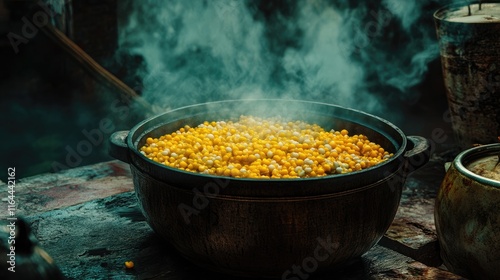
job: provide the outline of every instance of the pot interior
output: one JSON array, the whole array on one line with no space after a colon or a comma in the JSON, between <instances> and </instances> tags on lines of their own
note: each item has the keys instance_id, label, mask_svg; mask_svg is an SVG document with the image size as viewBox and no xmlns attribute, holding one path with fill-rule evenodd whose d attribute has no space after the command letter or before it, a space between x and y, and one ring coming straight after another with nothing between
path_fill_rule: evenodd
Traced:
<instances>
[{"instance_id":1,"label":"pot interior","mask_svg":"<svg viewBox=\"0 0 500 280\"><path fill-rule=\"evenodd\" d=\"M241 115L245 115L264 118L279 117L291 121L302 121L318 125L327 130L332 129L336 130L347 129L350 134L363 134L369 137L371 141L378 143L388 151L395 154L401 147L403 140L402 132L397 127L382 119L366 113L333 105L299 101L265 100L250 101L229 101L209 103L185 107L162 114L140 124L133 136L133 147L137 149L143 146L148 137L157 137L174 132L178 129L187 125L194 127L206 121L220 121L237 120Z\"/></svg>"},{"instance_id":2,"label":"pot interior","mask_svg":"<svg viewBox=\"0 0 500 280\"><path fill-rule=\"evenodd\" d=\"M250 188L256 189L260 188L269 189L273 187L290 189L296 186L304 186L317 189L313 191L300 191L300 193L319 194L331 193L333 189L341 191L365 186L383 179L400 168L403 162L402 155L405 151L407 143L407 139L400 129L384 119L359 111L334 105L314 102L287 100L238 100L207 103L189 106L170 111L142 122L131 130L127 139L127 143L132 155L132 163L140 170L157 180L169 183L176 187L187 188L202 186L211 180L222 178L241 189ZM138 152L139 148L143 146L148 137L159 137L173 132L186 125L195 126L206 121L224 121L237 119L242 115L246 115L263 118L279 116L286 120L293 121L297 120L319 125L326 130L332 129L336 130L347 129L350 135L357 134L364 134L372 141L380 145L386 150L394 154L391 158L375 166L358 171L342 174L335 174L321 177L309 178L279 179L259 179L235 178L188 172L163 165L148 159ZM278 190L274 194L283 193L290 195L298 193Z\"/></svg>"},{"instance_id":3,"label":"pot interior","mask_svg":"<svg viewBox=\"0 0 500 280\"><path fill-rule=\"evenodd\" d=\"M488 185L496 188L500 188L500 181L488 178L477 174L471 171L470 169L473 165L477 164L482 161L489 158L493 158L498 159L500 156L500 144L492 144L488 145L484 145L480 146L470 149L466 150L457 156L454 162L457 169L460 172L471 179L479 182L482 184ZM494 167L494 165L490 167Z\"/></svg>"}]
</instances>

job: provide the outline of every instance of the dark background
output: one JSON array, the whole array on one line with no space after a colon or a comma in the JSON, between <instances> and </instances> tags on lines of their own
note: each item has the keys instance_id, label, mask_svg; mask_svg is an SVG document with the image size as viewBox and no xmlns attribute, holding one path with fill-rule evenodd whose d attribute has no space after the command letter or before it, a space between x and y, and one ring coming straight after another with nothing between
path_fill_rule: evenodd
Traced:
<instances>
[{"instance_id":1,"label":"dark background","mask_svg":"<svg viewBox=\"0 0 500 280\"><path fill-rule=\"evenodd\" d=\"M128 102L119 91L105 86L86 71L40 30L25 44L20 44L18 54L14 50L7 34L14 32L22 35L23 17L30 18L41 7L34 1L22 0L4 0L0 10L0 109L2 113L1 171L14 166L19 178L108 160L106 140L111 133L100 130L102 139L97 131L103 119L109 120L114 130L129 129L138 122L148 116L147 112ZM439 57L435 56L426 63L426 71L421 73L419 82L401 89L385 83L379 69L370 66L398 61L395 67L403 67L411 63L407 58L408 46L416 39L411 37L412 32L403 32L405 22L395 17L382 29L380 34L372 38L369 46L359 50L353 48L348 53L353 62L365 68L365 75L359 79L363 86L363 92L353 92L361 100L365 100L364 94L377 97L385 103L382 109L366 110L394 123L408 135L419 135L432 139L438 152L446 151L453 142L450 123L446 119L447 106ZM143 96L146 91L144 80L147 76L147 64L140 54L128 52L126 46L120 45L120 34L139 1L118 1L114 0L94 1L70 1L71 11L63 18L59 17L55 24L99 63ZM287 48L301 48L305 31L296 25L286 24L296 20L302 6L293 1L252 1L243 3L254 20L261 23L265 30L263 42L271 60L281 57ZM427 43L439 48L434 36L433 12L442 5L444 1L423 1L419 15L414 25L433 38ZM360 20L369 19L371 11L380 11L380 1L318 1L327 3L342 12L346 12L363 7ZM178 55L169 61L170 71L190 66L188 57L196 57L198 64L211 63L203 47L190 52ZM173 107L233 97L221 89L201 88L199 96L170 106ZM268 82L274 90L284 83L307 76L305 72L292 76L277 65L271 72ZM68 156L83 147L82 141L89 141L88 134L94 135L90 151L85 150L85 156ZM192 72L201 81L206 76L210 79L213 71L206 71L212 73ZM303 99L318 99L322 93L310 97L307 87L303 89ZM181 94L183 87L170 83L171 87ZM165 52L171 51L175 44L169 45L168 40L165 44ZM346 27L345 32L360 32ZM171 1L157 1L168 6ZM306 5L317 1L301 1ZM357 104L348 104L355 109ZM362 110L370 107L360 106Z\"/></svg>"}]
</instances>

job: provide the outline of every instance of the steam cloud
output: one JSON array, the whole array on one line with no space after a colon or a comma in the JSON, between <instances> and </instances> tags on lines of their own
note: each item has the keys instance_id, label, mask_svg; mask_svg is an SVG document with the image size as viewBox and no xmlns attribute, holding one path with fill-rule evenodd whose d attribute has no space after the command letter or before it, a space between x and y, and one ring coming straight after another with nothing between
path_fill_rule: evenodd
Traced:
<instances>
[{"instance_id":1,"label":"steam cloud","mask_svg":"<svg viewBox=\"0 0 500 280\"><path fill-rule=\"evenodd\" d=\"M136 73L142 80L142 94L147 101L167 109L209 101L246 98L281 98L322 101L384 115L389 114L386 100L393 98L405 100L416 93L411 89L423 80L428 63L439 56L432 19L432 6L436 1L407 1L391 0L347 2L320 0L280 1L270 12L265 1L216 0L212 1L167 1L143 0L139 1L125 1L122 12L127 21L122 23L119 40L120 48L119 53L142 56L144 64L136 69Z\"/></svg>"}]
</instances>

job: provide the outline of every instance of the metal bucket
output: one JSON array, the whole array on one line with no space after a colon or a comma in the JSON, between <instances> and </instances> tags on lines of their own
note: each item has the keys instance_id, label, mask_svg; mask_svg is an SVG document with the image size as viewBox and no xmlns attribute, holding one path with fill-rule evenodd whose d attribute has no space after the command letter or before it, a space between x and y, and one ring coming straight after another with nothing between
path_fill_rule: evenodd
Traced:
<instances>
[{"instance_id":1,"label":"metal bucket","mask_svg":"<svg viewBox=\"0 0 500 280\"><path fill-rule=\"evenodd\" d=\"M439 42L443 72L453 130L459 147L463 149L469 148L475 144L485 144L497 142L497 138L500 134L500 3L481 3L481 9L479 3L469 4L463 3L446 6L435 12L434 16L437 34ZM499 16L490 16L494 14Z\"/></svg>"}]
</instances>

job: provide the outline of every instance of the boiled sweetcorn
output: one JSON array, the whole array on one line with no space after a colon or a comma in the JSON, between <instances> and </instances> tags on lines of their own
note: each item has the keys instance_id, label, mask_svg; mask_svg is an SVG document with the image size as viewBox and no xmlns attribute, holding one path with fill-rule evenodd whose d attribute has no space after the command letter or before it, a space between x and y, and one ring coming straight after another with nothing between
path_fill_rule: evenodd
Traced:
<instances>
[{"instance_id":1,"label":"boiled sweetcorn","mask_svg":"<svg viewBox=\"0 0 500 280\"><path fill-rule=\"evenodd\" d=\"M349 136L348 130L332 131L327 131L315 124L310 124L300 121L286 121L278 117L265 119L251 116L241 116L238 121L229 121L205 122L195 127L186 126L172 133L156 138L147 138L144 146L140 148L140 152L153 161L175 168L187 171L222 176L241 178L304 178L346 173L361 170L379 164L393 155L383 149L380 145L370 141L365 135L355 135Z\"/></svg>"}]
</instances>

